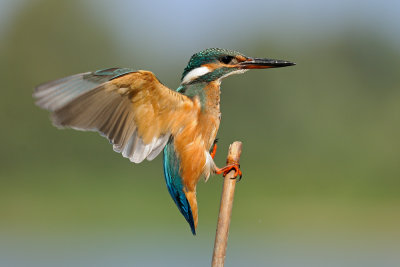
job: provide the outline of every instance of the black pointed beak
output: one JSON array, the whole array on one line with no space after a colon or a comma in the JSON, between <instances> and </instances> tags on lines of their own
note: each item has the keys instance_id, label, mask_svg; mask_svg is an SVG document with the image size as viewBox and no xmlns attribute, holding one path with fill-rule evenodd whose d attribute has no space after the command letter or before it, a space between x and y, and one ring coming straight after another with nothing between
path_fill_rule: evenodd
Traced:
<instances>
[{"instance_id":1,"label":"black pointed beak","mask_svg":"<svg viewBox=\"0 0 400 267\"><path fill-rule=\"evenodd\" d=\"M245 69L256 69L273 68L284 67L296 65L296 63L283 60L270 59L262 58L248 58L247 60L239 63L240 68Z\"/></svg>"}]
</instances>

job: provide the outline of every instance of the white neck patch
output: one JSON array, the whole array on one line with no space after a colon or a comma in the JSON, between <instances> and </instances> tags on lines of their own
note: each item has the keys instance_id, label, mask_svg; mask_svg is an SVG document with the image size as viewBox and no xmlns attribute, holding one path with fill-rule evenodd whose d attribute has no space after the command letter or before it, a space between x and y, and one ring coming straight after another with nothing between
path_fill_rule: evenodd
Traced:
<instances>
[{"instance_id":1,"label":"white neck patch","mask_svg":"<svg viewBox=\"0 0 400 267\"><path fill-rule=\"evenodd\" d=\"M212 71L207 67L205 66L201 66L203 67L199 67L192 70L184 76L184 77L181 84L186 84L196 79L201 76L210 72Z\"/></svg>"}]
</instances>

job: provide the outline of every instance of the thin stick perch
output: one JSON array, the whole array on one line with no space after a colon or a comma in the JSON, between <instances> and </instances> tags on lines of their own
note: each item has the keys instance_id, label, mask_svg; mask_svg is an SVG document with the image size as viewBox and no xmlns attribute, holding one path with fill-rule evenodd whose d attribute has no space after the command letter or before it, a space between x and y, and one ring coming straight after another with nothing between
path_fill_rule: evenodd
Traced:
<instances>
[{"instance_id":1,"label":"thin stick perch","mask_svg":"<svg viewBox=\"0 0 400 267\"><path fill-rule=\"evenodd\" d=\"M223 267L226 255L226 251L231 217L236 181L234 178L235 171L233 169L225 176L222 194L219 214L214 247L212 262L212 267ZM230 146L227 158L227 164L231 164L235 162L239 163L242 147L242 142L237 141L230 145Z\"/></svg>"}]
</instances>

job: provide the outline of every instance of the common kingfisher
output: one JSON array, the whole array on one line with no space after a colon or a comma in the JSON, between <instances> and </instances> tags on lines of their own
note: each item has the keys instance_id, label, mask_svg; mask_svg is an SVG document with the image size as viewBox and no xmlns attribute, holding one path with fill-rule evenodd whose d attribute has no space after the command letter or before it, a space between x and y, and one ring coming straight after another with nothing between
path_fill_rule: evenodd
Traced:
<instances>
[{"instance_id":1,"label":"common kingfisher","mask_svg":"<svg viewBox=\"0 0 400 267\"><path fill-rule=\"evenodd\" d=\"M233 74L243 73L250 69L262 69L291 66L296 64L290 61L248 57L238 52L226 49L210 48L194 54L183 72L180 86L175 90L170 89L160 82L152 72L143 70L135 70L127 68L111 68L78 74L46 83L35 88L34 95L37 105L51 112L51 119L54 125L60 128L66 127L84 131L97 131L111 142L114 150L135 163L139 163L146 159L151 161L163 150L163 166L165 179L168 190L178 208L189 224L192 232L195 236L198 222L198 210L196 196L196 185L202 176L207 181L211 173L226 175L229 171L235 170L235 177L242 175L238 164L232 164L219 169L213 161L217 146L215 141L221 118L220 107L220 84L222 79Z\"/></svg>"}]
</instances>

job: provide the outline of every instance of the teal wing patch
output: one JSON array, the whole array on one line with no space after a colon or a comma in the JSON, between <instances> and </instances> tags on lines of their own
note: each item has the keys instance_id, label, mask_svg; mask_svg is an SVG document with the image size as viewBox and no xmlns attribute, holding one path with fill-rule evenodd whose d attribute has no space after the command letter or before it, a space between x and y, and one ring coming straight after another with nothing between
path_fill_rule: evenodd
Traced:
<instances>
[{"instance_id":1,"label":"teal wing patch","mask_svg":"<svg viewBox=\"0 0 400 267\"><path fill-rule=\"evenodd\" d=\"M108 80L111 80L122 76L126 74L128 74L134 72L134 70L127 68L107 68L109 69L98 70L93 73L96 76L105 76L109 77Z\"/></svg>"}]
</instances>

